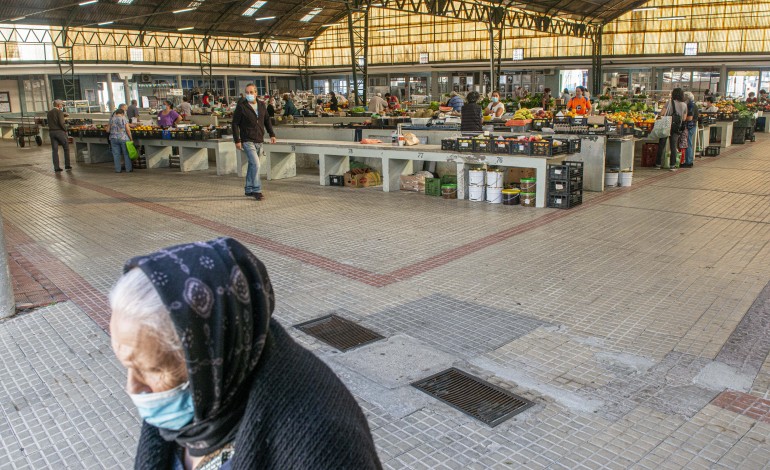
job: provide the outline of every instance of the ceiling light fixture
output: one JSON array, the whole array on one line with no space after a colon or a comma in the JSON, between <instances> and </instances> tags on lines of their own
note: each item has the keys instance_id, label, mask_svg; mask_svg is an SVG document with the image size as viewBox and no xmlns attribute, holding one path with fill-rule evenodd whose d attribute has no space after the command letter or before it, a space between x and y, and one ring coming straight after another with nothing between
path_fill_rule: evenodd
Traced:
<instances>
[{"instance_id":1,"label":"ceiling light fixture","mask_svg":"<svg viewBox=\"0 0 770 470\"><path fill-rule=\"evenodd\" d=\"M686 16L671 16L667 17L661 17L657 18L658 21L673 20L681 20L686 19Z\"/></svg>"},{"instance_id":2,"label":"ceiling light fixture","mask_svg":"<svg viewBox=\"0 0 770 470\"><path fill-rule=\"evenodd\" d=\"M257 11L267 3L267 1L257 1L254 3L242 13L242 16L252 17Z\"/></svg>"},{"instance_id":3,"label":"ceiling light fixture","mask_svg":"<svg viewBox=\"0 0 770 470\"><path fill-rule=\"evenodd\" d=\"M84 6L92 4L98 3L99 0L87 0L89 1L85 1L78 4L80 6Z\"/></svg>"},{"instance_id":4,"label":"ceiling light fixture","mask_svg":"<svg viewBox=\"0 0 770 470\"><path fill-rule=\"evenodd\" d=\"M258 31L256 31L254 32L245 33L242 35L246 36L259 34L262 32Z\"/></svg>"},{"instance_id":5,"label":"ceiling light fixture","mask_svg":"<svg viewBox=\"0 0 770 470\"><path fill-rule=\"evenodd\" d=\"M187 12L192 11L195 9L193 8L184 8L186 9L182 9L174 11L173 10L173 14L179 14Z\"/></svg>"},{"instance_id":6,"label":"ceiling light fixture","mask_svg":"<svg viewBox=\"0 0 770 470\"><path fill-rule=\"evenodd\" d=\"M106 22L98 23L98 26L102 26L109 25L114 23L114 21L110 21Z\"/></svg>"},{"instance_id":7,"label":"ceiling light fixture","mask_svg":"<svg viewBox=\"0 0 770 470\"><path fill-rule=\"evenodd\" d=\"M264 17L256 18L255 21L265 21L272 20L276 18L276 16L267 16L269 17Z\"/></svg>"},{"instance_id":8,"label":"ceiling light fixture","mask_svg":"<svg viewBox=\"0 0 770 470\"><path fill-rule=\"evenodd\" d=\"M303 37L297 38L300 40L311 40L315 38L311 36L312 37Z\"/></svg>"},{"instance_id":9,"label":"ceiling light fixture","mask_svg":"<svg viewBox=\"0 0 770 470\"><path fill-rule=\"evenodd\" d=\"M132 4L134 0L118 0L118 2L116 3L123 5L128 5Z\"/></svg>"},{"instance_id":10,"label":"ceiling light fixture","mask_svg":"<svg viewBox=\"0 0 770 470\"><path fill-rule=\"evenodd\" d=\"M634 12L653 11L659 9L656 7L641 7L643 8L638 8L631 10Z\"/></svg>"},{"instance_id":11,"label":"ceiling light fixture","mask_svg":"<svg viewBox=\"0 0 770 470\"><path fill-rule=\"evenodd\" d=\"M11 21L19 21L27 18L26 16L22 16L20 17L15 18L8 20Z\"/></svg>"},{"instance_id":12,"label":"ceiling light fixture","mask_svg":"<svg viewBox=\"0 0 770 470\"><path fill-rule=\"evenodd\" d=\"M183 31L195 29L194 28L193 26L189 26L189 27L178 28L177 30L179 31Z\"/></svg>"},{"instance_id":13,"label":"ceiling light fixture","mask_svg":"<svg viewBox=\"0 0 770 470\"><path fill-rule=\"evenodd\" d=\"M333 27L337 25L336 23L334 24L324 24L321 26L326 27Z\"/></svg>"},{"instance_id":14,"label":"ceiling light fixture","mask_svg":"<svg viewBox=\"0 0 770 470\"><path fill-rule=\"evenodd\" d=\"M322 8L314 8L307 14L302 18L299 20L302 22L309 22L322 11Z\"/></svg>"}]
</instances>

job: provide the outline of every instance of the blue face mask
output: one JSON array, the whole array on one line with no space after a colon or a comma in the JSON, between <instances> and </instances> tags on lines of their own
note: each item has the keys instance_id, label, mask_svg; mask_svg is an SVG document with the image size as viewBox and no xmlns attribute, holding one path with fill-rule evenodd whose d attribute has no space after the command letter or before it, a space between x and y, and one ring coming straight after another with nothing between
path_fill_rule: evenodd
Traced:
<instances>
[{"instance_id":1,"label":"blue face mask","mask_svg":"<svg viewBox=\"0 0 770 470\"><path fill-rule=\"evenodd\" d=\"M256 100L256 96L254 95L247 95L249 94L245 95L246 100L250 102L254 102Z\"/></svg>"},{"instance_id":2,"label":"blue face mask","mask_svg":"<svg viewBox=\"0 0 770 470\"><path fill-rule=\"evenodd\" d=\"M499 98L497 97L493 97L491 98L492 102L498 102L499 100Z\"/></svg>"},{"instance_id":3,"label":"blue face mask","mask_svg":"<svg viewBox=\"0 0 770 470\"><path fill-rule=\"evenodd\" d=\"M157 427L170 430L179 430L191 421L194 416L194 408L188 381L168 391L153 393L129 394L142 419Z\"/></svg>"}]
</instances>

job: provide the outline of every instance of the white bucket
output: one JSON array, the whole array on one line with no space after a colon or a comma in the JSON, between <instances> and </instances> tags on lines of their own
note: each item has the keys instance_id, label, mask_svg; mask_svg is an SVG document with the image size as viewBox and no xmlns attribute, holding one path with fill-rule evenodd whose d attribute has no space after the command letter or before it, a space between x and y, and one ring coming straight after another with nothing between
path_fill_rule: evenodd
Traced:
<instances>
[{"instance_id":1,"label":"white bucket","mask_svg":"<svg viewBox=\"0 0 770 470\"><path fill-rule=\"evenodd\" d=\"M486 184L488 188L497 188L502 189L504 185L503 179L503 172L499 171L487 171L486 176Z\"/></svg>"},{"instance_id":2,"label":"white bucket","mask_svg":"<svg viewBox=\"0 0 770 470\"><path fill-rule=\"evenodd\" d=\"M632 185L633 173L631 172L621 172L619 178L619 185L622 187L628 187Z\"/></svg>"},{"instance_id":3,"label":"white bucket","mask_svg":"<svg viewBox=\"0 0 770 470\"><path fill-rule=\"evenodd\" d=\"M469 201L484 201L484 186L474 185L469 185Z\"/></svg>"},{"instance_id":4,"label":"white bucket","mask_svg":"<svg viewBox=\"0 0 770 470\"><path fill-rule=\"evenodd\" d=\"M469 170L469 185L474 186L483 186L485 177L485 170Z\"/></svg>"},{"instance_id":5,"label":"white bucket","mask_svg":"<svg viewBox=\"0 0 770 470\"><path fill-rule=\"evenodd\" d=\"M608 187L614 187L618 186L619 176L620 175L616 172L609 172L605 173L605 186Z\"/></svg>"},{"instance_id":6,"label":"white bucket","mask_svg":"<svg viewBox=\"0 0 770 470\"><path fill-rule=\"evenodd\" d=\"M496 188L488 187L487 192L486 199L488 203L498 204L502 203L502 188Z\"/></svg>"}]
</instances>

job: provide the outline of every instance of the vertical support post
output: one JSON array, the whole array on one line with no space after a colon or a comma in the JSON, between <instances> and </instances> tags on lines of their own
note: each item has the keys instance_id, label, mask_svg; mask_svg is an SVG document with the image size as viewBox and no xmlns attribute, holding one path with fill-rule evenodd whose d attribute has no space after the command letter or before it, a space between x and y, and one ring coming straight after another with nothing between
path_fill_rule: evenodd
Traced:
<instances>
[{"instance_id":1,"label":"vertical support post","mask_svg":"<svg viewBox=\"0 0 770 470\"><path fill-rule=\"evenodd\" d=\"M368 77L368 39L369 9L367 4L359 6L355 6L350 1L346 2L348 13L348 28L351 51L352 73L351 86L355 99L355 104L361 106L365 104L367 100L366 92ZM362 85L359 89L359 79Z\"/></svg>"},{"instance_id":2,"label":"vertical support post","mask_svg":"<svg viewBox=\"0 0 770 470\"><path fill-rule=\"evenodd\" d=\"M299 69L301 85L302 89L306 91L312 90L312 85L311 87L310 81L308 65L308 56L310 47L309 43L306 43L304 51L302 55L298 56L299 62Z\"/></svg>"},{"instance_id":3,"label":"vertical support post","mask_svg":"<svg viewBox=\"0 0 770 470\"><path fill-rule=\"evenodd\" d=\"M116 109L116 105L114 97L112 77L112 73L107 71L106 78L107 76L108 100L108 112L112 112Z\"/></svg>"},{"instance_id":4,"label":"vertical support post","mask_svg":"<svg viewBox=\"0 0 770 470\"><path fill-rule=\"evenodd\" d=\"M69 31L67 27L63 27L60 32L58 41L53 41L57 51L57 64L59 68L64 94L64 100L68 101L76 99L74 71L74 64L73 41L70 37Z\"/></svg>"},{"instance_id":5,"label":"vertical support post","mask_svg":"<svg viewBox=\"0 0 770 470\"><path fill-rule=\"evenodd\" d=\"M489 94L499 88L499 78L501 74L502 48L502 41L503 31L502 27L496 27L491 21L489 25L490 47L490 88L488 91Z\"/></svg>"},{"instance_id":6,"label":"vertical support post","mask_svg":"<svg viewBox=\"0 0 770 470\"><path fill-rule=\"evenodd\" d=\"M229 91L229 77L228 75L224 75L224 95L225 99L228 103L230 102ZM182 86L178 85L177 87L178 89Z\"/></svg>"},{"instance_id":7,"label":"vertical support post","mask_svg":"<svg viewBox=\"0 0 770 470\"><path fill-rule=\"evenodd\" d=\"M124 101L127 105L130 104L131 100L131 95L129 82L127 77L126 76L123 80L124 88L124 95L125 101Z\"/></svg>"},{"instance_id":8,"label":"vertical support post","mask_svg":"<svg viewBox=\"0 0 770 470\"><path fill-rule=\"evenodd\" d=\"M201 73L201 78L204 87L204 91L212 88L212 74L213 76L212 67L212 53L210 45L210 37L206 36L202 41L198 49L199 55L199 62Z\"/></svg>"},{"instance_id":9,"label":"vertical support post","mask_svg":"<svg viewBox=\"0 0 770 470\"><path fill-rule=\"evenodd\" d=\"M2 214L0 212L0 319L9 317L15 315L15 303L12 285L12 280L8 263L8 259L5 242Z\"/></svg>"},{"instance_id":10,"label":"vertical support post","mask_svg":"<svg viewBox=\"0 0 770 470\"><path fill-rule=\"evenodd\" d=\"M603 93L602 86L603 81L602 62L602 37L603 25L598 28L595 36L592 41L592 75L591 79L592 85L592 90L590 90L593 95L598 96Z\"/></svg>"}]
</instances>

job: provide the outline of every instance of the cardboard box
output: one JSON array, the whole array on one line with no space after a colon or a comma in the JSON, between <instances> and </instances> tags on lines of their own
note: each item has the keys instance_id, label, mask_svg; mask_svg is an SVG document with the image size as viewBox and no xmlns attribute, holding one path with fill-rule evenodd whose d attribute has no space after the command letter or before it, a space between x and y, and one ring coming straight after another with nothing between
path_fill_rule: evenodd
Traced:
<instances>
[{"instance_id":1,"label":"cardboard box","mask_svg":"<svg viewBox=\"0 0 770 470\"><path fill-rule=\"evenodd\" d=\"M519 183L522 178L536 178L536 170L532 168L508 168L504 174L504 184L509 185L513 183Z\"/></svg>"},{"instance_id":2,"label":"cardboard box","mask_svg":"<svg viewBox=\"0 0 770 470\"><path fill-rule=\"evenodd\" d=\"M350 172L346 172L344 176L344 183L345 187L360 188L382 185L382 178L379 172L370 172L354 175Z\"/></svg>"}]
</instances>

